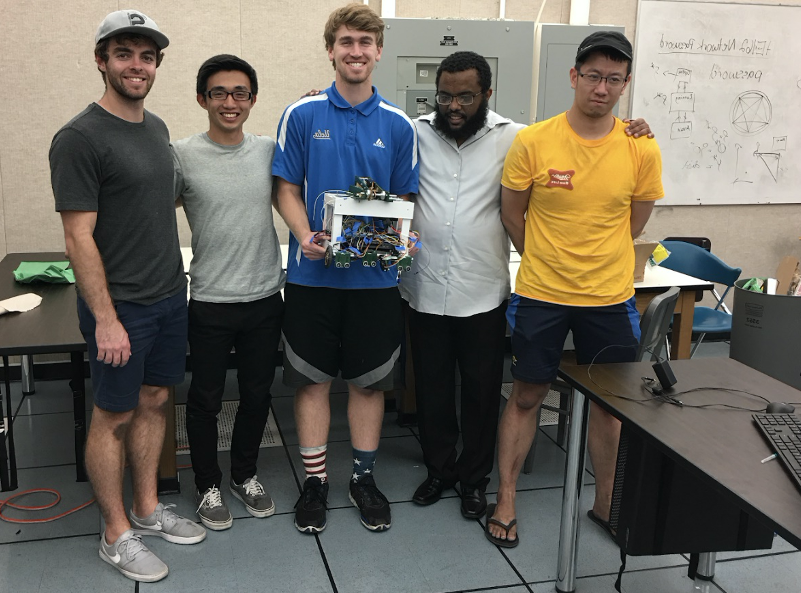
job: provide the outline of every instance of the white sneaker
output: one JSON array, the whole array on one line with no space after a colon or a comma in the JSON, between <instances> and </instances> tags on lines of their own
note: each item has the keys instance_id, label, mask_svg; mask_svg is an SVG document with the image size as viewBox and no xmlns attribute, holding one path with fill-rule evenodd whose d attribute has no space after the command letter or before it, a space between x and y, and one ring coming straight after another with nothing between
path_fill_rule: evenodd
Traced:
<instances>
[{"instance_id":1,"label":"white sneaker","mask_svg":"<svg viewBox=\"0 0 801 593\"><path fill-rule=\"evenodd\" d=\"M101 537L99 552L100 558L113 566L125 576L135 581L148 582L156 582L168 576L168 566L145 546L133 530L129 529L122 534L114 544L107 544L104 531Z\"/></svg>"},{"instance_id":2,"label":"white sneaker","mask_svg":"<svg viewBox=\"0 0 801 593\"><path fill-rule=\"evenodd\" d=\"M158 536L172 543L183 544L194 544L203 541L207 534L203 526L185 518L179 516L170 509L176 505L172 504L165 505L159 502L153 513L148 518L140 518L135 515L132 510L129 514L130 523L135 534L145 536Z\"/></svg>"}]
</instances>

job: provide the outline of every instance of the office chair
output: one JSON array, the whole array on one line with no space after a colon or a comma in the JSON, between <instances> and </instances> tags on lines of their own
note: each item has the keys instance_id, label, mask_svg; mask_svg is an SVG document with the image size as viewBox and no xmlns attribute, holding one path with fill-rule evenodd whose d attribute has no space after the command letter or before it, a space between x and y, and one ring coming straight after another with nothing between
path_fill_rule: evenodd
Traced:
<instances>
[{"instance_id":1,"label":"office chair","mask_svg":"<svg viewBox=\"0 0 801 593\"><path fill-rule=\"evenodd\" d=\"M639 348L635 360L639 362L649 358L653 360L661 360L665 340L680 291L679 287L672 287L653 299L640 318L640 327L641 335ZM560 407L556 407L543 404L538 412L536 423L538 430L542 408L559 414L559 423L557 435L557 444L562 445L570 412L570 399L572 388L558 378L551 386L551 390L559 392L560 396ZM535 438L524 462L523 473L530 474L533 468L533 461L537 438L535 433ZM504 396L508 399L508 395L504 392Z\"/></svg>"},{"instance_id":2,"label":"office chair","mask_svg":"<svg viewBox=\"0 0 801 593\"><path fill-rule=\"evenodd\" d=\"M721 296L714 287L711 291L717 303L714 307L695 306L693 321L693 332L699 334L698 339L691 352L692 358L707 333L714 334L730 333L732 324L731 313L723 301L743 270L730 266L713 254L698 246L680 241L663 241L662 245L670 252L670 256L660 264L662 267L692 276L706 281L724 285L726 288Z\"/></svg>"}]
</instances>

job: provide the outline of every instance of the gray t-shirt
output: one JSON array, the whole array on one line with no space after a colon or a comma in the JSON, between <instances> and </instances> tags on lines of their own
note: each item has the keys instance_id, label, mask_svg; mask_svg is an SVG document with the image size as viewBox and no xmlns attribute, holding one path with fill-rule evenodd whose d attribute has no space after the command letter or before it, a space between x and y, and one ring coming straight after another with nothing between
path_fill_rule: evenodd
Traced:
<instances>
[{"instance_id":1,"label":"gray t-shirt","mask_svg":"<svg viewBox=\"0 0 801 593\"><path fill-rule=\"evenodd\" d=\"M191 299L218 303L249 302L273 295L284 286L285 275L282 269L280 246L274 225L271 202L272 180L271 167L276 143L269 137L246 134L242 142L234 146L220 145L209 139L206 132L174 142L173 149L175 176L174 196L181 196L192 233L193 258L189 270Z\"/></svg>"},{"instance_id":2,"label":"gray t-shirt","mask_svg":"<svg viewBox=\"0 0 801 593\"><path fill-rule=\"evenodd\" d=\"M163 121L146 110L143 122L133 123L111 114L94 102L68 123L54 136L50 150L51 180L57 211L97 211L97 222L93 235L103 262L112 300L148 305L178 293L187 285L180 252L172 190L173 168L169 145L169 133Z\"/></svg>"}]
</instances>

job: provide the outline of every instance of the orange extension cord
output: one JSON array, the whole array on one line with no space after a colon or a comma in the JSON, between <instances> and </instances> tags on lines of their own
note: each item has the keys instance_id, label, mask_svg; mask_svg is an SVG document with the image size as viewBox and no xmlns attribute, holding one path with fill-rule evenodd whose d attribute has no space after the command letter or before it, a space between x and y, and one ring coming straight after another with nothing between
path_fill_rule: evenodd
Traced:
<instances>
[{"instance_id":1,"label":"orange extension cord","mask_svg":"<svg viewBox=\"0 0 801 593\"><path fill-rule=\"evenodd\" d=\"M52 508L58 504L61 500L61 496L59 492L55 490L47 488L37 488L23 491L0 501L0 520L11 523L24 524L33 524L51 522L72 514L89 506L95 502L95 497L87 502L52 517L33 519L21 519L11 518L3 515L2 511L4 507L12 508L24 511L40 511ZM41 492L53 495L56 499L50 503L42 505L34 506L23 505L12 502L13 501L27 495Z\"/></svg>"}]
</instances>

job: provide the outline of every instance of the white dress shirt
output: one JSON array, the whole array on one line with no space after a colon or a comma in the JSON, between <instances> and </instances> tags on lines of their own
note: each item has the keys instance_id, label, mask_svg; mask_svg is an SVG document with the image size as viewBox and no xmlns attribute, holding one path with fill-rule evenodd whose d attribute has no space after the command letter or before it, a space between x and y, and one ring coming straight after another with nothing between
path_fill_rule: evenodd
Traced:
<instances>
[{"instance_id":1,"label":"white dress shirt","mask_svg":"<svg viewBox=\"0 0 801 593\"><path fill-rule=\"evenodd\" d=\"M400 285L401 293L415 311L430 314L465 317L492 310L510 296L509 258L510 242L500 218L500 184L505 156L517 132L525 127L489 110L486 125L460 146L436 130L433 113L414 120L418 133L420 161L419 193L416 198L412 228L419 232L423 247L415 256L412 271L402 274Z\"/></svg>"}]
</instances>

